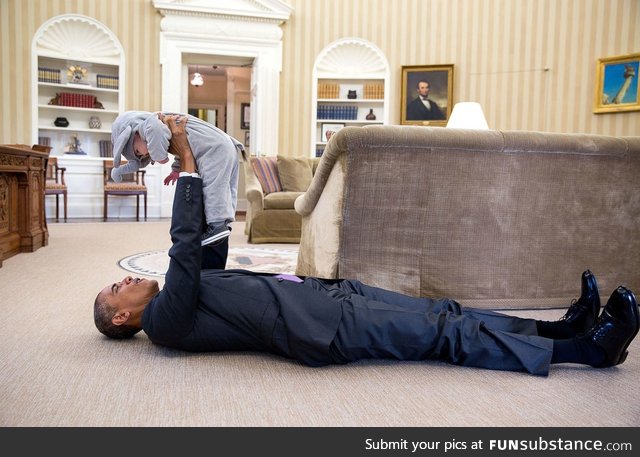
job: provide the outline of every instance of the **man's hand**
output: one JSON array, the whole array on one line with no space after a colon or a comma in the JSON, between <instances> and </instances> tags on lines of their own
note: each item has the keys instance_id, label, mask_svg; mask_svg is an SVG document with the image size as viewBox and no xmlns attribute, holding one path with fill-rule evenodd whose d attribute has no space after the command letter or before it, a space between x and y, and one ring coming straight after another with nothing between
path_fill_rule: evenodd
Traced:
<instances>
[{"instance_id":1,"label":"man's hand","mask_svg":"<svg viewBox=\"0 0 640 457\"><path fill-rule=\"evenodd\" d=\"M169 152L179 157L182 171L192 173L196 171L195 161L187 137L185 127L188 120L187 116L171 115L165 116L159 113L159 117L169 128L172 136L170 140Z\"/></svg>"}]
</instances>

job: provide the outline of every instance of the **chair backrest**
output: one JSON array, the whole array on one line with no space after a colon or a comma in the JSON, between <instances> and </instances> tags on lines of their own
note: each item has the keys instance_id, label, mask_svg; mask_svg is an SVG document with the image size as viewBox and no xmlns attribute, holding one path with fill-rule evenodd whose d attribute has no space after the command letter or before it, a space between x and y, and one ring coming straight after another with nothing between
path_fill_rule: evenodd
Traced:
<instances>
[{"instance_id":1,"label":"chair backrest","mask_svg":"<svg viewBox=\"0 0 640 457\"><path fill-rule=\"evenodd\" d=\"M67 169L63 167L59 167L56 157L49 157L47 161L47 166L45 180L45 184L47 187L51 186L58 190L66 188L66 184L64 178L64 171Z\"/></svg>"},{"instance_id":2,"label":"chair backrest","mask_svg":"<svg viewBox=\"0 0 640 457\"><path fill-rule=\"evenodd\" d=\"M53 181L57 183L58 181L58 175L57 171L58 167L57 158L53 157L49 157L48 159L46 173L46 180L49 181Z\"/></svg>"},{"instance_id":3,"label":"chair backrest","mask_svg":"<svg viewBox=\"0 0 640 457\"><path fill-rule=\"evenodd\" d=\"M139 175L144 173L144 171L137 171L139 172L129 173L122 175L122 183L144 185L144 178L141 183L140 180ZM103 176L104 180L104 184L115 184L115 183L111 176L111 172L114 167L113 160L104 160L104 164L103 167L104 171ZM122 160L120 166L124 166L127 162L127 161Z\"/></svg>"}]
</instances>

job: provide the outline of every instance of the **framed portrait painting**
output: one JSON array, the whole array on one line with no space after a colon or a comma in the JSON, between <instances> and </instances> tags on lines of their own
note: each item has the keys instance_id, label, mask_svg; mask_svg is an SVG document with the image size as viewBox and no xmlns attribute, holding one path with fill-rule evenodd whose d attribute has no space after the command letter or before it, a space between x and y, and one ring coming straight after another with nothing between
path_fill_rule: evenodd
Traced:
<instances>
[{"instance_id":1,"label":"framed portrait painting","mask_svg":"<svg viewBox=\"0 0 640 457\"><path fill-rule=\"evenodd\" d=\"M249 129L250 127L250 104L248 103L241 103L241 123L240 128L243 129Z\"/></svg>"},{"instance_id":2,"label":"framed portrait painting","mask_svg":"<svg viewBox=\"0 0 640 457\"><path fill-rule=\"evenodd\" d=\"M454 64L446 65L412 66L403 66L401 78L401 125L416 125L445 126L453 108L453 78Z\"/></svg>"},{"instance_id":3,"label":"framed portrait painting","mask_svg":"<svg viewBox=\"0 0 640 457\"><path fill-rule=\"evenodd\" d=\"M596 90L594 104L594 113L608 113L640 110L639 87L639 79L640 53L598 59L596 74Z\"/></svg>"}]
</instances>

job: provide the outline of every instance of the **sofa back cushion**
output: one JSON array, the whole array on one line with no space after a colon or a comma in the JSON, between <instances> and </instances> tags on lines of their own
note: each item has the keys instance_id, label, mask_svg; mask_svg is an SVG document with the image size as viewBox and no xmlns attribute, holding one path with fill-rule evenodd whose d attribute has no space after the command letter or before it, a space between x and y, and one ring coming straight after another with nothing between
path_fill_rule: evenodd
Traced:
<instances>
[{"instance_id":1,"label":"sofa back cushion","mask_svg":"<svg viewBox=\"0 0 640 457\"><path fill-rule=\"evenodd\" d=\"M279 177L277 162L276 157L268 156L270 157L251 157L251 163L252 167L261 185L262 189L265 194L282 191L283 187Z\"/></svg>"},{"instance_id":2,"label":"sofa back cushion","mask_svg":"<svg viewBox=\"0 0 640 457\"><path fill-rule=\"evenodd\" d=\"M307 158L291 158L278 156L277 161L277 167L280 180L283 190L293 192L305 192L308 188L311 182L313 176L311 166Z\"/></svg>"}]
</instances>

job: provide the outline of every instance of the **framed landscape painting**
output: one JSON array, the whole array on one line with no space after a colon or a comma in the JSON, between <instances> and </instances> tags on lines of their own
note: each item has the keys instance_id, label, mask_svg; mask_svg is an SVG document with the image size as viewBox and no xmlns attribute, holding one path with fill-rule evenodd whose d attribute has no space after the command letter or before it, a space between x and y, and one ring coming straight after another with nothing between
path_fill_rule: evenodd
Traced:
<instances>
[{"instance_id":1,"label":"framed landscape painting","mask_svg":"<svg viewBox=\"0 0 640 457\"><path fill-rule=\"evenodd\" d=\"M640 61L640 53L598 59L596 74L596 87L594 105L594 113L610 113L640 110L639 87L638 81Z\"/></svg>"}]
</instances>

